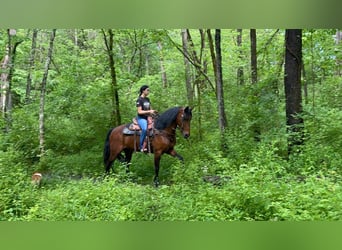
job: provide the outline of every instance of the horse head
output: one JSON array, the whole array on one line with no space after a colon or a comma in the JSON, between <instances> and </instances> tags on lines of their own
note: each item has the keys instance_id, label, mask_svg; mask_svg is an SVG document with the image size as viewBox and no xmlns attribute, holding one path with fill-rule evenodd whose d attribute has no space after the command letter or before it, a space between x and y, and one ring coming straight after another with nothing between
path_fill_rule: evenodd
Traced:
<instances>
[{"instance_id":1,"label":"horse head","mask_svg":"<svg viewBox=\"0 0 342 250\"><path fill-rule=\"evenodd\" d=\"M179 113L177 117L177 124L184 138L186 139L190 137L190 124L192 117L192 108L188 107L182 108L181 108Z\"/></svg>"}]
</instances>

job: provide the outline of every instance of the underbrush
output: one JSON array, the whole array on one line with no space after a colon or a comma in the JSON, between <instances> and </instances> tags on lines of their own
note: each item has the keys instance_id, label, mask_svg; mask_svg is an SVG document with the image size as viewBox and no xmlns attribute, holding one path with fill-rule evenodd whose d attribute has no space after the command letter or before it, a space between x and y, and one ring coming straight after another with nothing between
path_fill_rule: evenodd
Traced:
<instances>
[{"instance_id":1,"label":"underbrush","mask_svg":"<svg viewBox=\"0 0 342 250\"><path fill-rule=\"evenodd\" d=\"M185 159L184 164L167 155L163 155L160 166L160 188L155 188L152 183L154 172L152 155L134 154L130 167L131 172L126 174L124 166L117 161L114 167L114 172L105 178L101 155L101 148L95 148L70 155L59 155L51 151L46 154L39 164L31 165L21 161L23 154L12 148L0 152L1 193L0 198L0 220L39 221L219 221L313 221L322 220L333 221L342 219L341 168L342 164L341 151L330 144L331 140L335 141L340 124L336 122L322 131L311 134L304 145L287 159L281 152L285 150L280 145L287 145L278 140L264 140L258 143L246 140L243 152L238 148L229 134L227 138L232 144L228 152L221 152L217 146L217 142L208 139L207 143L197 144L192 141L178 140L177 150ZM30 177L34 170L42 171L45 178L40 188L31 186ZM312 129L308 121L307 129Z\"/></svg>"},{"instance_id":2,"label":"underbrush","mask_svg":"<svg viewBox=\"0 0 342 250\"><path fill-rule=\"evenodd\" d=\"M29 184L31 184L28 178L28 170L26 166L17 161L23 157L21 153L11 150L6 152L0 151L0 179L1 177L0 186L0 221L9 220L16 220L20 219L27 214L30 208L35 204L36 200L36 193L37 189Z\"/></svg>"},{"instance_id":3,"label":"underbrush","mask_svg":"<svg viewBox=\"0 0 342 250\"><path fill-rule=\"evenodd\" d=\"M25 216L21 217L22 220L35 221L35 220L52 221L70 220L103 221L202 221L266 220L277 221L285 220L289 221L316 220L340 220L342 216L342 195L340 186L327 178L319 178L312 176L303 181L292 178L284 178L276 179L264 172L255 175L255 169L244 168L234 173L228 181L215 186L211 183L197 182L193 184L187 182L164 185L156 189L151 185L141 185L129 181L123 182L114 177L110 177L102 180L85 179L78 181L72 181L59 185L52 189L42 188L36 194L38 199Z\"/></svg>"},{"instance_id":4,"label":"underbrush","mask_svg":"<svg viewBox=\"0 0 342 250\"><path fill-rule=\"evenodd\" d=\"M228 158L222 156L219 152L208 161L200 160L198 154L188 159L184 165L165 155L161 170L161 179L162 185L158 188L153 187L152 183L153 169L153 158L145 155L138 154L135 158L135 163L146 161L146 166L132 166L132 172L128 175L118 166L117 172L105 178L102 174L91 176L83 176L79 178L62 178L44 182L40 188L32 187L27 174L20 169L20 164L15 168L1 168L2 177L7 175L7 182L2 182L1 207L1 220L39 221L222 221L291 221L342 220L342 194L340 184L339 175L331 170L312 171L304 176L297 173L288 173L289 165L297 161L287 161L278 156L270 145L262 145L252 152L250 158L244 164L236 165ZM6 160L17 157L13 155ZM145 174L149 177L139 176Z\"/></svg>"}]
</instances>

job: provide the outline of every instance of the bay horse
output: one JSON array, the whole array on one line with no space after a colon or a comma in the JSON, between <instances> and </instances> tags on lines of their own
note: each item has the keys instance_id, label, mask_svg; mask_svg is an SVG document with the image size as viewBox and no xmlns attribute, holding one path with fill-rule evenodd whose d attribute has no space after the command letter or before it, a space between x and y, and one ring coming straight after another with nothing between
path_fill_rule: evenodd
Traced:
<instances>
[{"instance_id":1,"label":"bay horse","mask_svg":"<svg viewBox=\"0 0 342 250\"><path fill-rule=\"evenodd\" d=\"M190 134L190 124L192 117L192 108L188 107L174 107L169 109L156 118L154 122L154 126L152 136L149 138L151 143L151 151L154 155L154 165L155 173L153 181L156 187L159 185L159 169L161 156L165 153L177 158L183 162L183 157L176 152L174 148L176 144L176 129L179 128L182 134L185 139L189 138ZM139 146L139 134L136 139L134 135L128 135L123 132L124 130L130 124L122 124L117 127L110 129L105 140L104 153L104 162L106 175L107 173L108 175L115 159L117 159L126 163L126 171L129 172L129 164L132 158L132 155ZM125 154L125 157L121 154L122 150ZM147 136L149 136L149 132L147 132Z\"/></svg>"}]
</instances>

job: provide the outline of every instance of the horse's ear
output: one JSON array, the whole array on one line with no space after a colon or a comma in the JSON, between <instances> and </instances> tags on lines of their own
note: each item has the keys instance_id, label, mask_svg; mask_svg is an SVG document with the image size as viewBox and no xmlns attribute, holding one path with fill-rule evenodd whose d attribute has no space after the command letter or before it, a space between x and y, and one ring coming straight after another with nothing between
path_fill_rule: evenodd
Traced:
<instances>
[{"instance_id":1,"label":"horse's ear","mask_svg":"<svg viewBox=\"0 0 342 250\"><path fill-rule=\"evenodd\" d=\"M194 108L195 107L191 107L187 106L185 109L186 111L190 111L191 112Z\"/></svg>"},{"instance_id":2,"label":"horse's ear","mask_svg":"<svg viewBox=\"0 0 342 250\"><path fill-rule=\"evenodd\" d=\"M185 106L184 113L191 113L193 109L194 108L192 108L188 106L186 108Z\"/></svg>"}]
</instances>

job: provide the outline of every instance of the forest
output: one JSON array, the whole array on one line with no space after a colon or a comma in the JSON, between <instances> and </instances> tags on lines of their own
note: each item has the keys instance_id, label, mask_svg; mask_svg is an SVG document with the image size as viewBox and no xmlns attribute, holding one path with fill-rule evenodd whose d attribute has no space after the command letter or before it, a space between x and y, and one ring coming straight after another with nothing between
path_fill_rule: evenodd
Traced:
<instances>
[{"instance_id":1,"label":"forest","mask_svg":"<svg viewBox=\"0 0 342 250\"><path fill-rule=\"evenodd\" d=\"M0 128L0 221L323 221L336 221L342 219L342 79L342 32L334 29L71 29L0 29ZM135 153L130 164L130 172L126 174L125 165L115 160L112 172L106 176L103 161L104 142L109 129L131 121L137 111L135 104L141 85L149 84L152 107L162 113L171 107L192 107L191 136L187 139L183 138L178 129L175 149L184 159L184 164L167 154L162 155L160 166L160 187L153 186L154 167L153 154ZM43 176L38 185L31 182L32 174L39 172Z\"/></svg>"}]
</instances>

